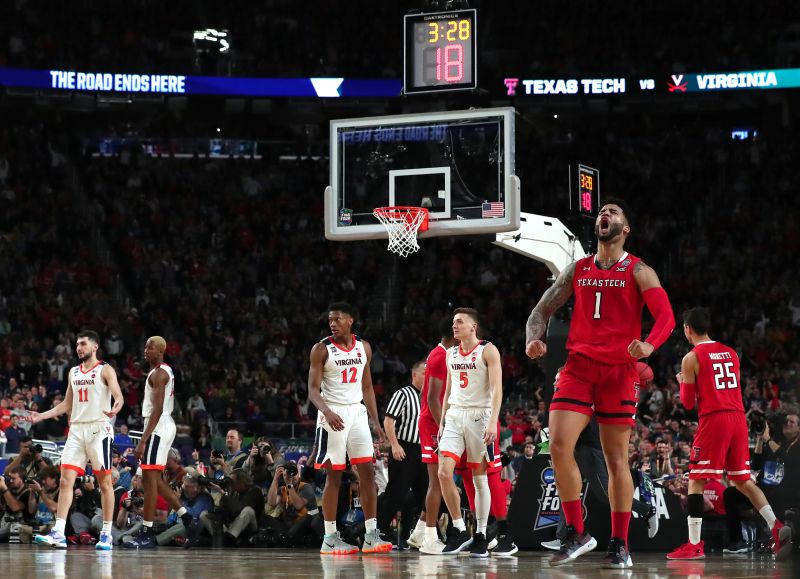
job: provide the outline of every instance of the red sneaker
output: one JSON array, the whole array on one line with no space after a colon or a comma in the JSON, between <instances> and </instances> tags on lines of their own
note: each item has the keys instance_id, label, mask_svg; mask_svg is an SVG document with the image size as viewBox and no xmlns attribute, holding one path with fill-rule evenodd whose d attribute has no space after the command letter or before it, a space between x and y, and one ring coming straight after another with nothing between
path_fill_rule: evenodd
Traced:
<instances>
[{"instance_id":1,"label":"red sneaker","mask_svg":"<svg viewBox=\"0 0 800 579\"><path fill-rule=\"evenodd\" d=\"M780 560L784 559L790 555L792 550L792 532L790 527L784 525L779 521L776 522L772 530L773 544L773 552L776 556L776 560Z\"/></svg>"},{"instance_id":2,"label":"red sneaker","mask_svg":"<svg viewBox=\"0 0 800 579\"><path fill-rule=\"evenodd\" d=\"M704 547L704 542L700 541L698 544L694 545L689 542L682 545L667 555L667 559L675 560L676 559L685 560L700 559L705 558Z\"/></svg>"},{"instance_id":3,"label":"red sneaker","mask_svg":"<svg viewBox=\"0 0 800 579\"><path fill-rule=\"evenodd\" d=\"M84 545L93 545L97 542L96 538L92 536L89 532L84 531L79 534L78 537L79 544Z\"/></svg>"}]
</instances>

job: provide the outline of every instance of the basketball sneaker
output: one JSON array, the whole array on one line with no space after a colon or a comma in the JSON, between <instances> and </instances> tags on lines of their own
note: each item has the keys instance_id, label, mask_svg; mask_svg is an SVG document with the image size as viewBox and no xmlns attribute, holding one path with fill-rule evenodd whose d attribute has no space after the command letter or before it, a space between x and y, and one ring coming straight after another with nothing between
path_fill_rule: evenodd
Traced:
<instances>
[{"instance_id":1,"label":"basketball sneaker","mask_svg":"<svg viewBox=\"0 0 800 579\"><path fill-rule=\"evenodd\" d=\"M454 532L450 536L444 549L441 554L448 555L456 555L471 545L473 540L468 531L466 530L460 532L454 528Z\"/></svg>"},{"instance_id":2,"label":"basketball sneaker","mask_svg":"<svg viewBox=\"0 0 800 579\"><path fill-rule=\"evenodd\" d=\"M338 532L334 535L325 535L320 551L320 554L325 555L342 555L355 554L359 551L358 547L345 542Z\"/></svg>"},{"instance_id":3,"label":"basketball sneaker","mask_svg":"<svg viewBox=\"0 0 800 579\"><path fill-rule=\"evenodd\" d=\"M133 550L150 550L158 547L155 535L151 532L145 533L143 532L131 540L121 544L123 548Z\"/></svg>"},{"instance_id":4,"label":"basketball sneaker","mask_svg":"<svg viewBox=\"0 0 800 579\"><path fill-rule=\"evenodd\" d=\"M477 558L484 558L488 557L488 542L486 536L482 533L476 533L472 539L472 542L470 546L470 556Z\"/></svg>"},{"instance_id":5,"label":"basketball sneaker","mask_svg":"<svg viewBox=\"0 0 800 579\"><path fill-rule=\"evenodd\" d=\"M775 554L776 560L783 560L791 554L792 548L792 532L791 528L777 521L772 531L773 543L773 553Z\"/></svg>"},{"instance_id":6,"label":"basketball sneaker","mask_svg":"<svg viewBox=\"0 0 800 579\"><path fill-rule=\"evenodd\" d=\"M101 533L99 540L95 546L95 549L99 551L109 551L113 549L113 541L111 533Z\"/></svg>"},{"instance_id":7,"label":"basketball sneaker","mask_svg":"<svg viewBox=\"0 0 800 579\"><path fill-rule=\"evenodd\" d=\"M607 553L603 561L602 568L623 569L632 567L632 560L627 546L624 541L616 537L612 537L609 542Z\"/></svg>"},{"instance_id":8,"label":"basketball sneaker","mask_svg":"<svg viewBox=\"0 0 800 579\"><path fill-rule=\"evenodd\" d=\"M431 555L441 555L446 546L438 537L436 539L430 540L425 539L419 549L420 553Z\"/></svg>"},{"instance_id":9,"label":"basketball sneaker","mask_svg":"<svg viewBox=\"0 0 800 579\"><path fill-rule=\"evenodd\" d=\"M383 553L392 551L392 543L382 540L380 536L379 531L377 529L365 533L364 540L361 550L364 554L377 553Z\"/></svg>"},{"instance_id":10,"label":"basketball sneaker","mask_svg":"<svg viewBox=\"0 0 800 579\"><path fill-rule=\"evenodd\" d=\"M68 545L66 537L61 533L55 530L53 530L47 535L36 535L34 539L35 543L50 546L55 548L66 549Z\"/></svg>"},{"instance_id":11,"label":"basketball sneaker","mask_svg":"<svg viewBox=\"0 0 800 579\"><path fill-rule=\"evenodd\" d=\"M555 540L541 542L541 546L549 550L558 551L561 545L561 541L558 539L553 539Z\"/></svg>"},{"instance_id":12,"label":"basketball sneaker","mask_svg":"<svg viewBox=\"0 0 800 579\"><path fill-rule=\"evenodd\" d=\"M740 539L738 541L729 545L723 549L723 554L747 554L750 550L750 545L746 542Z\"/></svg>"},{"instance_id":13,"label":"basketball sneaker","mask_svg":"<svg viewBox=\"0 0 800 579\"><path fill-rule=\"evenodd\" d=\"M508 535L500 535L498 539L498 545L492 552L493 556L504 557L510 557L518 552L518 548L513 541Z\"/></svg>"},{"instance_id":14,"label":"basketball sneaker","mask_svg":"<svg viewBox=\"0 0 800 579\"><path fill-rule=\"evenodd\" d=\"M558 566L570 563L578 557L595 549L597 545L596 540L585 530L583 534L578 535L575 528L570 525L566 527L566 535L560 540L560 547L558 551L549 558L549 566Z\"/></svg>"},{"instance_id":15,"label":"basketball sneaker","mask_svg":"<svg viewBox=\"0 0 800 579\"><path fill-rule=\"evenodd\" d=\"M701 541L697 544L691 544L689 541L666 555L667 559L673 560L678 559L684 560L699 559L705 558L704 547L704 541Z\"/></svg>"},{"instance_id":16,"label":"basketball sneaker","mask_svg":"<svg viewBox=\"0 0 800 579\"><path fill-rule=\"evenodd\" d=\"M424 542L425 535L424 532L424 528L422 531L418 531L415 529L406 541L409 546L416 549L420 548Z\"/></svg>"},{"instance_id":17,"label":"basketball sneaker","mask_svg":"<svg viewBox=\"0 0 800 579\"><path fill-rule=\"evenodd\" d=\"M648 528L648 538L654 538L658 532L659 528L659 518L657 509L655 507L651 506L649 511L643 518Z\"/></svg>"}]
</instances>

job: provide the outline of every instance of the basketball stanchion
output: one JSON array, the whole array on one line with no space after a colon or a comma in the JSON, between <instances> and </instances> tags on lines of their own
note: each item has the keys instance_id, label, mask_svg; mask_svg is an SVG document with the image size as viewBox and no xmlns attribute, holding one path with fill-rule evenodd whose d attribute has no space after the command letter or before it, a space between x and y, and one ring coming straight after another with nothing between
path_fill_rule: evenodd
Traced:
<instances>
[{"instance_id":1,"label":"basketball stanchion","mask_svg":"<svg viewBox=\"0 0 800 579\"><path fill-rule=\"evenodd\" d=\"M420 231L425 232L428 228L429 216L428 209L420 207L400 206L390 206L373 209L373 215L386 227L388 234L388 250L393 252L402 257L406 257L419 250L417 235Z\"/></svg>"}]
</instances>

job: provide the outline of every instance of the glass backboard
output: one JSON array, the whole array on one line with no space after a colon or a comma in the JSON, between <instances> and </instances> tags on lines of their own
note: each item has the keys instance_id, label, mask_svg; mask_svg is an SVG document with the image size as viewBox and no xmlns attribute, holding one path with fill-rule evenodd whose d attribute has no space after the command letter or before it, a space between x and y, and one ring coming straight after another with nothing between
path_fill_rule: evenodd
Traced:
<instances>
[{"instance_id":1,"label":"glass backboard","mask_svg":"<svg viewBox=\"0 0 800 579\"><path fill-rule=\"evenodd\" d=\"M429 209L429 230L420 234L421 238L438 236L488 234L519 229L519 181L514 174L514 108L487 109L335 120L330 124L330 186L326 189L325 206L326 238L341 241L386 238L386 230L373 215L373 209L386 206L420 206Z\"/></svg>"}]
</instances>

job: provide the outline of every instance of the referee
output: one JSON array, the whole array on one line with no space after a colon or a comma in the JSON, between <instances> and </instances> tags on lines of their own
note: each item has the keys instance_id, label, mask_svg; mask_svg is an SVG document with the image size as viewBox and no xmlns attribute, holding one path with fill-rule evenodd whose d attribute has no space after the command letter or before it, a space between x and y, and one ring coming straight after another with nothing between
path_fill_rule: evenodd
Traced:
<instances>
[{"instance_id":1,"label":"referee","mask_svg":"<svg viewBox=\"0 0 800 579\"><path fill-rule=\"evenodd\" d=\"M398 539L398 545L403 546L408 538L415 513L423 510L428 483L427 470L421 460L421 453L418 426L420 407L420 392L424 384L425 362L420 360L412 368L411 377L412 384L399 389L391 397L384 417L384 428L392 450L389 460L388 475L388 483L382 498L377 520L379 529L388 529L392 519L398 510L402 511L401 535Z\"/></svg>"}]
</instances>

